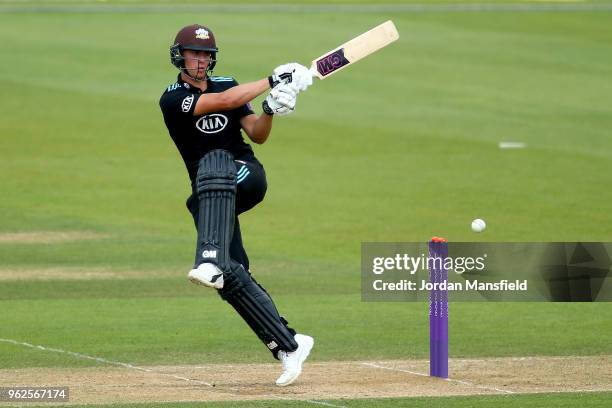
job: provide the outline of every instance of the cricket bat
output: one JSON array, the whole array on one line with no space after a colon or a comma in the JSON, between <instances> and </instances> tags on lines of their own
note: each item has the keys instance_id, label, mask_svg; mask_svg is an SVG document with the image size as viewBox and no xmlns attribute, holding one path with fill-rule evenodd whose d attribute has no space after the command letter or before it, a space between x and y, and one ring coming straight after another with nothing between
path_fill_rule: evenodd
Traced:
<instances>
[{"instance_id":1,"label":"cricket bat","mask_svg":"<svg viewBox=\"0 0 612 408\"><path fill-rule=\"evenodd\" d=\"M356 37L312 61L310 69L313 76L323 80L352 64L358 61L395 41L399 38L399 34L393 22L389 20Z\"/></svg>"}]
</instances>

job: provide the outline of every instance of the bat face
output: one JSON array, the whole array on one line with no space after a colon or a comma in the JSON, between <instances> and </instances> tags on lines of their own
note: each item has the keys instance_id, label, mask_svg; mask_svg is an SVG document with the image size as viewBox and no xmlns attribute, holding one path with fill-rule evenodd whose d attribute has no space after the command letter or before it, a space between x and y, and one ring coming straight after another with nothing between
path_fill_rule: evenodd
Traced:
<instances>
[{"instance_id":1,"label":"bat face","mask_svg":"<svg viewBox=\"0 0 612 408\"><path fill-rule=\"evenodd\" d=\"M399 34L393 22L389 20L341 45L337 48L325 54L312 62L310 69L313 75L321 79L324 79L353 63L367 56L397 40L399 38Z\"/></svg>"},{"instance_id":2,"label":"bat face","mask_svg":"<svg viewBox=\"0 0 612 408\"><path fill-rule=\"evenodd\" d=\"M323 77L325 77L347 65L350 63L344 54L344 49L342 48L322 57L316 61L316 71Z\"/></svg>"}]
</instances>

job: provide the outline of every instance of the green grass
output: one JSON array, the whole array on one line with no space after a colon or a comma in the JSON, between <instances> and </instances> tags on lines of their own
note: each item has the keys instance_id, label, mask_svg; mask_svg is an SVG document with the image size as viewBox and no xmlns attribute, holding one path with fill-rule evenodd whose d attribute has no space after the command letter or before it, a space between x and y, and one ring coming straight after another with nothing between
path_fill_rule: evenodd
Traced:
<instances>
[{"instance_id":1,"label":"green grass","mask_svg":"<svg viewBox=\"0 0 612 408\"><path fill-rule=\"evenodd\" d=\"M301 96L295 115L277 119L269 142L255 150L267 169L270 188L264 203L242 218L243 233L254 271L295 327L318 337L313 359L318 361L378 358L426 358L427 349L426 306L412 303L361 303L359 293L359 249L362 241L424 241L437 234L455 241L609 241L612 236L612 114L612 86L608 78L612 59L612 13L604 13L303 13L275 13L273 25L267 13L133 13L32 13L0 14L0 40L8 63L1 65L0 172L3 176L0 206L0 232L84 230L106 234L105 238L54 244L0 243L0 271L57 268L107 268L113 271L145 271L124 279L0 281L0 337L140 364L269 361L269 355L246 327L215 294L188 285L184 276L192 261L194 230L183 202L190 188L183 165L165 130L157 104L160 93L176 76L167 59L167 48L178 28L199 19L214 28L220 46L218 75L234 75L241 83L267 76L275 65L295 59L304 63L379 22L392 17L402 36L399 42L329 80L318 83ZM611 354L612 310L610 304L452 304L450 353L455 356L592 355ZM549 394L541 396L384 400L378 406L493 405L506 406L577 405L600 406L609 394ZM92 363L67 356L0 343L0 367L82 366ZM469 232L470 221L478 216L487 220L488 230L479 236ZM498 141L523 141L529 148L516 151L498 150ZM351 401L349 406L376 406L372 401Z\"/></svg>"},{"instance_id":2,"label":"green grass","mask_svg":"<svg viewBox=\"0 0 612 408\"><path fill-rule=\"evenodd\" d=\"M216 294L208 293L193 298L178 294L179 283L173 286L156 279L158 287L168 289L166 295L156 288L151 291L158 297L142 298L142 291L148 290L148 286L135 282L122 287L115 283L103 285L99 281L92 284L93 288L107 293L106 298L91 299L93 290L67 283L61 290L58 284L49 285L50 289L83 293L84 299L62 299L16 300L3 302L4 315L0 320L2 327L11 327L11 339L137 364L188 364L271 361L269 354L247 327ZM516 304L458 303L452 305L450 330L451 336L451 353L452 357L551 355L585 355L612 354L612 347L608 340L612 328L610 308L597 304L558 304L524 303ZM317 348L311 359L317 361L366 359L413 358L424 359L428 357L428 332L427 305L422 303L361 303L356 295L311 294L275 295L276 303L295 326L317 338ZM35 366L91 366L99 363L30 349L10 344L0 343L0 366L17 368ZM195 296L196 289L185 287L183 291ZM127 295L129 288L137 294L131 297Z\"/></svg>"},{"instance_id":3,"label":"green grass","mask_svg":"<svg viewBox=\"0 0 612 408\"><path fill-rule=\"evenodd\" d=\"M473 0L431 0L427 1L421 0L387 0L376 2L365 0L301 0L296 2L292 2L281 0L258 0L255 4L279 4L283 5L290 4L339 4L343 5L366 4L370 5L383 4L389 4L393 5L402 4L409 4L413 3L422 4L434 3L449 4L457 3L461 4L474 3L483 4L506 3L531 3L538 4L538 0L489 0L485 1ZM194 0L177 0L173 1L167 0L0 0L0 4L17 5L49 5L49 6L62 5L140 5L139 6L176 4L183 5L202 5ZM219 1L210 2L211 5L232 4L254 4L245 0L228 0L223 2ZM606 3L606 0L574 0L569 3ZM555 3L555 0L550 0L550 3Z\"/></svg>"}]
</instances>

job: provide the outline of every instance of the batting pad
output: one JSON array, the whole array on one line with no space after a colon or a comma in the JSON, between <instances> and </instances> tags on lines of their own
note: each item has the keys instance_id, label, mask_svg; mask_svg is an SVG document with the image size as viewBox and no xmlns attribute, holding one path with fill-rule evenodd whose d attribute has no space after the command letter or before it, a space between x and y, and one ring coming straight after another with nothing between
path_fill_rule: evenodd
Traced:
<instances>
[{"instance_id":1,"label":"batting pad","mask_svg":"<svg viewBox=\"0 0 612 408\"><path fill-rule=\"evenodd\" d=\"M196 267L202 263L207 262L216 264L224 273L230 269L230 262L229 249L234 230L236 185L236 167L231 154L225 150L213 150L205 155L200 161L196 178L196 190L199 201L199 214L197 223L198 237L196 247Z\"/></svg>"},{"instance_id":2,"label":"batting pad","mask_svg":"<svg viewBox=\"0 0 612 408\"><path fill-rule=\"evenodd\" d=\"M280 316L272 300L268 294L251 276L240 263L232 262L232 267L230 272L224 274L224 288L218 291L222 298L228 302L242 317L265 345L271 350L276 358L279 350L290 352L296 350L298 346L294 338L295 331L288 327L285 319Z\"/></svg>"}]
</instances>

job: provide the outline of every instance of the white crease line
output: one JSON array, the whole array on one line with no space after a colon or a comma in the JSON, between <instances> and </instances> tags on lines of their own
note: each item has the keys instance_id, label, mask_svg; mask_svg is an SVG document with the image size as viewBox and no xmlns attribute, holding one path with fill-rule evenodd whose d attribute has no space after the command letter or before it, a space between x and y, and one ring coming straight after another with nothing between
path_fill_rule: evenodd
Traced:
<instances>
[{"instance_id":1,"label":"white crease line","mask_svg":"<svg viewBox=\"0 0 612 408\"><path fill-rule=\"evenodd\" d=\"M20 342L15 340L0 338L0 342L46 351L65 354L75 357L123 367L129 369L161 375L184 381L204 385L213 388L215 388L215 385L202 381L176 375L166 373L151 369L137 366L127 363L105 359L100 357L96 357L76 352L38 345L31 344L26 342ZM340 408L348 408L343 406L335 405L324 402L312 400L295 400L314 404ZM265 395L267 396L279 399L294 400L294 399L272 395ZM216 388L217 391L238 396L238 394L217 388Z\"/></svg>"},{"instance_id":2,"label":"white crease line","mask_svg":"<svg viewBox=\"0 0 612 408\"><path fill-rule=\"evenodd\" d=\"M416 372L411 371L402 369L392 368L381 366L378 365L373 363L362 363L360 364L376 368L384 369L403 372L411 374L425 377L429 377L429 375L427 374Z\"/></svg>"},{"instance_id":3,"label":"white crease line","mask_svg":"<svg viewBox=\"0 0 612 408\"><path fill-rule=\"evenodd\" d=\"M85 354L54 348L31 344L24 342L20 342L10 339L6 339L0 338L0 342L8 343L27 347L40 350L66 354L79 358L86 359L108 364L119 366L144 372L150 372L169 377L212 387L213 385L203 381L183 377L133 365L132 364L109 360L99 357L90 356Z\"/></svg>"},{"instance_id":4,"label":"white crease line","mask_svg":"<svg viewBox=\"0 0 612 408\"><path fill-rule=\"evenodd\" d=\"M457 362L480 362L503 361L537 361L560 360L565 360L590 359L594 357L612 358L612 355L579 356L571 355L566 356L533 356L511 357L494 357L482 359L464 358L454 358L453 360Z\"/></svg>"},{"instance_id":5,"label":"white crease line","mask_svg":"<svg viewBox=\"0 0 612 408\"><path fill-rule=\"evenodd\" d=\"M514 394L515 392L509 390L505 390L494 387L484 386L473 383L466 381L456 379L448 378L439 378L442 380L449 382L453 382L465 385L472 387L483 389L492 390L499 392L510 394ZM376 368L402 372L425 377L429 377L429 375L424 373L415 372L398 368L388 367L383 366L372 363L365 363L365 362L360 364Z\"/></svg>"},{"instance_id":6,"label":"white crease line","mask_svg":"<svg viewBox=\"0 0 612 408\"><path fill-rule=\"evenodd\" d=\"M501 389L494 387L484 386L472 383L467 381L458 380L456 379L446 378L442 380L451 382L455 382L458 383L477 388L492 390L508 394L514 394L515 392L513 391Z\"/></svg>"}]
</instances>

